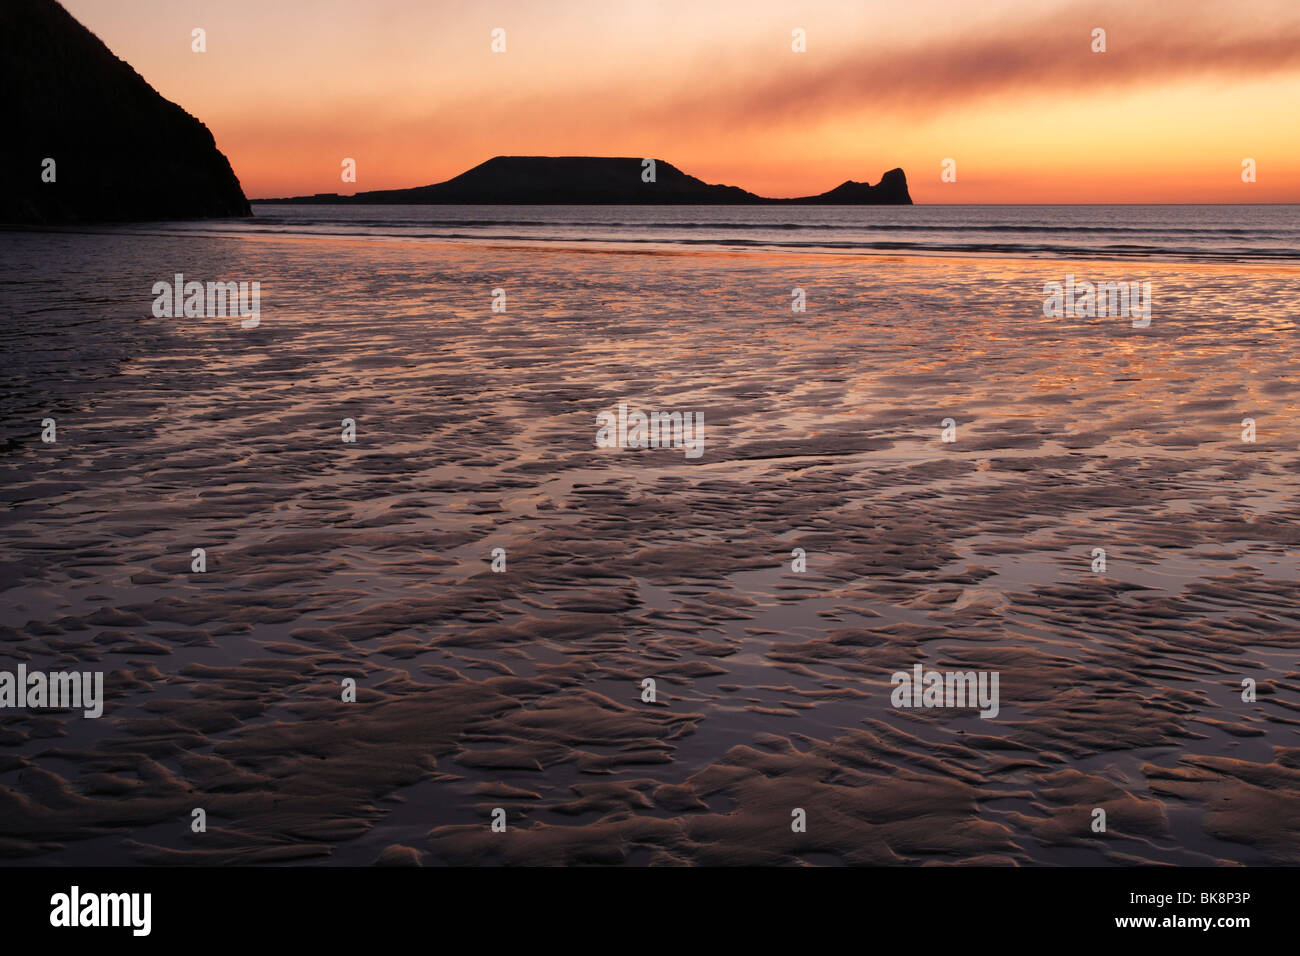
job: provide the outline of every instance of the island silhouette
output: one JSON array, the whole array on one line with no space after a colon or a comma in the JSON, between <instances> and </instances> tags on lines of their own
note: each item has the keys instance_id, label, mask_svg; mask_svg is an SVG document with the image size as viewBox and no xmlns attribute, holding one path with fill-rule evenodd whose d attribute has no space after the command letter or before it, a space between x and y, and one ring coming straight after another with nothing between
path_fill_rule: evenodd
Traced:
<instances>
[{"instance_id":1,"label":"island silhouette","mask_svg":"<svg viewBox=\"0 0 1300 956\"><path fill-rule=\"evenodd\" d=\"M877 185L849 180L827 192L807 197L780 199L762 197L735 186L708 184L663 160L620 157L564 156L497 156L445 182L410 188L366 191L350 195L326 193L298 197L258 200L254 202L289 204L559 204L715 204L722 205L765 204L912 204L903 170L896 168L885 172Z\"/></svg>"}]
</instances>

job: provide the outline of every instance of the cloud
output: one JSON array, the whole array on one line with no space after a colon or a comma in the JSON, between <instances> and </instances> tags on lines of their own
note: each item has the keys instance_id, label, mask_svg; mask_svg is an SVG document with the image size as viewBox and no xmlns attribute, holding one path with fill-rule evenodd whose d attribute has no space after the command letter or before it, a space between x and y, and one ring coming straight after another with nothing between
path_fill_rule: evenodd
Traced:
<instances>
[{"instance_id":1,"label":"cloud","mask_svg":"<svg viewBox=\"0 0 1300 956\"><path fill-rule=\"evenodd\" d=\"M1251 81L1279 72L1300 70L1300 22L1279 22L1280 15L1252 18L1230 8L1180 4L1160 16L1140 15L1121 9L1072 8L1029 21L1014 16L976 33L935 38L904 48L894 48L874 38L850 53L821 59L812 53L790 55L789 65L742 79L736 68L715 68L712 78L689 73L694 89L673 91L645 120L676 125L710 122L731 125L778 124L848 111L899 112L930 117L961 109L976 101L999 96L1026 97L1143 89L1211 77ZM1091 51L1092 27L1104 24L1107 31L1107 53Z\"/></svg>"}]
</instances>

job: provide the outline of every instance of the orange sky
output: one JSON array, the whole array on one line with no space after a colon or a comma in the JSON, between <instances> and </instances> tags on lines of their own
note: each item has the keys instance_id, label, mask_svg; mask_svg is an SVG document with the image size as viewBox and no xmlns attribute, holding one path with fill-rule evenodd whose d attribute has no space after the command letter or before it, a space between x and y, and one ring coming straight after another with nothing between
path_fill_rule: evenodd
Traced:
<instances>
[{"instance_id":1,"label":"orange sky","mask_svg":"<svg viewBox=\"0 0 1300 956\"><path fill-rule=\"evenodd\" d=\"M1290 0L1144 0L1140 3L952 0L777 2L770 0L513 0L63 0L65 6L160 91L208 124L251 198L413 186L444 180L496 154L655 156L709 182L723 182L775 197L820 193L847 179L876 181L885 169L902 166L916 202L1300 202L1300 3ZM347 156L357 161L357 184L340 182L340 162ZM207 32L207 53L191 52L192 28ZM506 52L491 52L491 30L506 29ZM1092 53L1092 30L1106 29L1106 53ZM1242 183L1244 158L1256 160L1258 182ZM793 29L806 30L807 52L791 51ZM955 159L957 182L941 181L942 162Z\"/></svg>"}]
</instances>

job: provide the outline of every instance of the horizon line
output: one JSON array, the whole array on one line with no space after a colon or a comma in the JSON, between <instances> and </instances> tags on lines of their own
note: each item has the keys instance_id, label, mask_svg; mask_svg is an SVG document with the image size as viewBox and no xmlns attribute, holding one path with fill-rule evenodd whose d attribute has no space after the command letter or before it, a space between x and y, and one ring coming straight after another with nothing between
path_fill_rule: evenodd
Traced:
<instances>
[{"instance_id":1,"label":"horizon line","mask_svg":"<svg viewBox=\"0 0 1300 956\"><path fill-rule=\"evenodd\" d=\"M1207 202L1185 201L1181 202L1141 201L1083 202L1000 203L954 202L913 202L912 207L951 206L992 207L1105 206L1300 206L1300 200L1289 202ZM435 206L447 205L508 206L538 206L545 205L568 206L692 206L728 208L734 206L748 208L748 204L704 203L575 203L566 202L544 203L504 203L357 203L363 205ZM808 207L827 206L850 208L885 206L890 204L834 203L819 203ZM292 205L280 197L249 197L249 203L268 202L283 205ZM313 195L345 195L340 193L318 193ZM370 190L376 192L391 190Z\"/></svg>"}]
</instances>

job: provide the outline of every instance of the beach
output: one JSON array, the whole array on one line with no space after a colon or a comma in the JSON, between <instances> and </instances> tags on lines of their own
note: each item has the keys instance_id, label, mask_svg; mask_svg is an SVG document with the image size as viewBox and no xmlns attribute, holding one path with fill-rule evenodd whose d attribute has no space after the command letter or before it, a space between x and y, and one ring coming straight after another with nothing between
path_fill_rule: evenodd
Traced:
<instances>
[{"instance_id":1,"label":"beach","mask_svg":"<svg viewBox=\"0 0 1300 956\"><path fill-rule=\"evenodd\" d=\"M1300 862L1300 450L1295 261L1223 262L801 252L789 249L633 248L318 235L191 235L110 229L0 234L4 460L0 580L5 668L104 671L105 712L0 710L0 855L13 863L836 864L1243 864ZM894 707L890 676L916 666L1000 674L1000 712ZM260 323L249 329L232 317L155 317L151 286L178 273L197 280L260 282ZM1150 325L1115 316L1044 316L1044 285L1066 279L1151 282ZM703 447L597 448L597 415L619 407L703 415Z\"/></svg>"}]
</instances>

